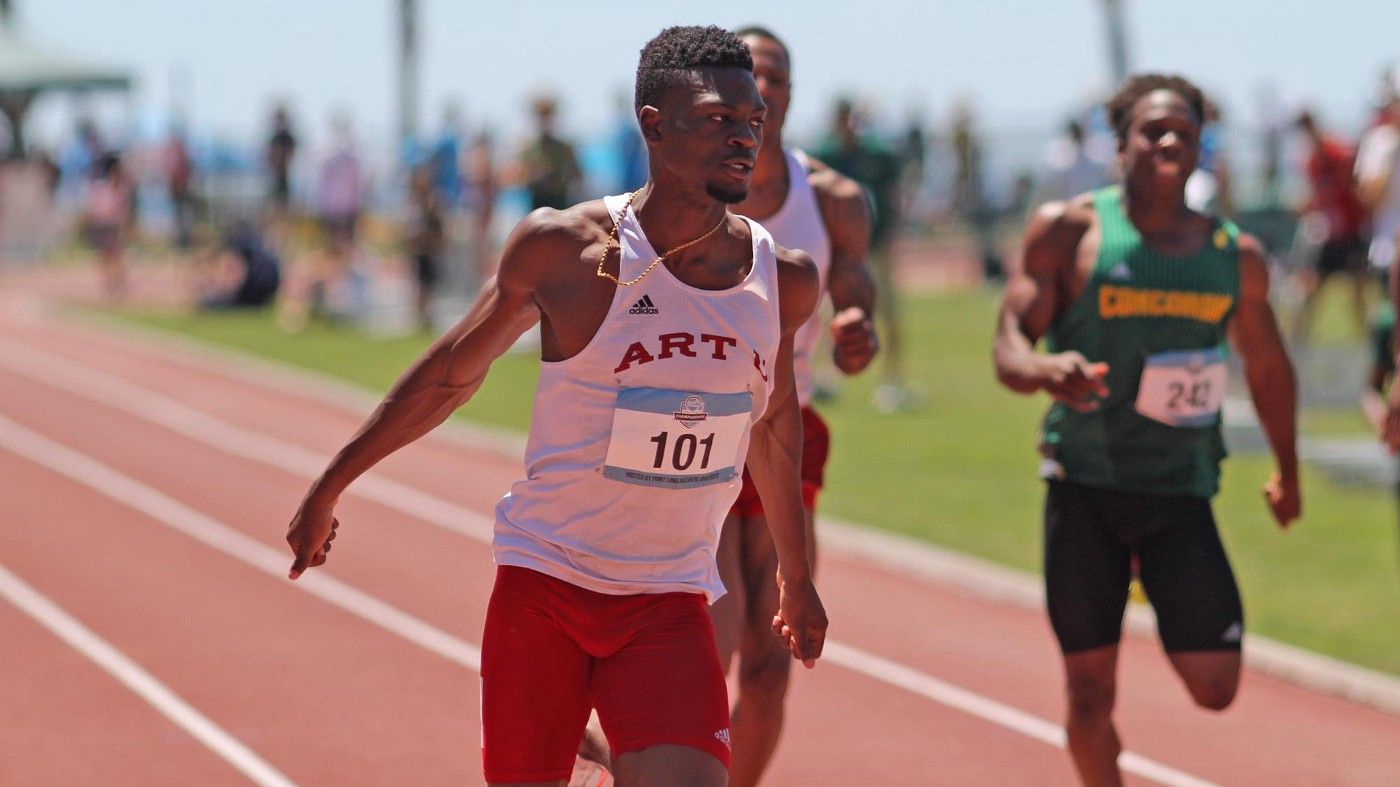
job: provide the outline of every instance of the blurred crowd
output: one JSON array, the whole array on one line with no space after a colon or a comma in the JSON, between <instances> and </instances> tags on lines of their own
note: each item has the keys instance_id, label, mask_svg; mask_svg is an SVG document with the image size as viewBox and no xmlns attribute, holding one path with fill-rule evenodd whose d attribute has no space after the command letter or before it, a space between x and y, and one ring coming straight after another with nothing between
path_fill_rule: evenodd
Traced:
<instances>
[{"instance_id":1,"label":"blurred crowd","mask_svg":"<svg viewBox=\"0 0 1400 787\"><path fill-rule=\"evenodd\" d=\"M460 315L478 284L491 274L504 229L526 211L637 189L646 180L646 154L626 97L620 95L611 127L581 146L564 131L561 98L540 92L525 103L532 132L513 146L498 145L490 128L469 125L459 107L446 106L435 132L404 141L389 152L364 145L350 115L333 115L311 143L292 106L280 105L270 111L262 140L237 155L211 144L197 144L179 127L158 143L121 145L90 122L80 123L71 142L50 152L38 149L0 169L0 195L14 195L13 179L29 183L26 200L0 197L0 248L9 256L86 248L97 260L108 297L124 297L131 246L180 259L192 304L218 309L275 306L282 326L294 332L312 320L403 330L440 328ZM865 186L874 215L872 258L890 315L897 315L898 285L912 270L942 266L963 271L962 282L997 282L1016 261L1016 237L1028 211L1041 202L1065 198L1115 181L1115 140L1102 108L1091 101L1063 118L1047 145L1047 129L1022 134L984 130L970 101L959 101L936 127L913 113L901 129L852 97L833 100L823 132L800 139L811 154ZM1291 304L1291 338L1304 342L1310 334L1318 295L1334 276L1349 281L1352 321L1363 331L1376 271L1389 267L1400 225L1400 76L1388 69L1378 81L1364 126L1347 128L1308 108L1273 109L1250 129L1228 126L1219 105L1209 107L1200 164L1187 192L1193 207L1225 214L1265 239L1288 280L1280 295ZM1252 172L1241 180L1238 162L1249 159ZM49 217L37 222L18 215L25 212Z\"/></svg>"}]
</instances>

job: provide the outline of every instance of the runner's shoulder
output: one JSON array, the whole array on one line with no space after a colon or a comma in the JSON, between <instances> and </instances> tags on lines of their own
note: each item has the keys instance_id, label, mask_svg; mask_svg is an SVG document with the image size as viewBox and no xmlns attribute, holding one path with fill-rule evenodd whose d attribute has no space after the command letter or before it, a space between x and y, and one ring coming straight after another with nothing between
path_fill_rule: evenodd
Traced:
<instances>
[{"instance_id":1,"label":"runner's shoulder","mask_svg":"<svg viewBox=\"0 0 1400 787\"><path fill-rule=\"evenodd\" d=\"M601 248L607 241L612 229L612 218L602 200L591 200L562 209L542 208L534 210L519 223L508 240L501 262L501 274L506 276L512 271L525 276L548 273L556 276L561 269L566 271L581 268L577 263L583 253L591 247Z\"/></svg>"},{"instance_id":2,"label":"runner's shoulder","mask_svg":"<svg viewBox=\"0 0 1400 787\"><path fill-rule=\"evenodd\" d=\"M808 182L817 198L824 214L830 221L843 222L864 219L868 221L869 203L865 190L857 181L838 172L809 154L807 158L808 164Z\"/></svg>"},{"instance_id":3,"label":"runner's shoulder","mask_svg":"<svg viewBox=\"0 0 1400 787\"><path fill-rule=\"evenodd\" d=\"M818 159L807 154L808 183L818 195L835 200L864 200L864 191L858 182L836 171Z\"/></svg>"},{"instance_id":4,"label":"runner's shoulder","mask_svg":"<svg viewBox=\"0 0 1400 787\"><path fill-rule=\"evenodd\" d=\"M1027 226L1025 244L1028 255L1044 253L1068 253L1073 260L1073 253L1097 220L1093 204L1092 194L1086 193L1069 199L1046 202L1034 210Z\"/></svg>"}]
</instances>

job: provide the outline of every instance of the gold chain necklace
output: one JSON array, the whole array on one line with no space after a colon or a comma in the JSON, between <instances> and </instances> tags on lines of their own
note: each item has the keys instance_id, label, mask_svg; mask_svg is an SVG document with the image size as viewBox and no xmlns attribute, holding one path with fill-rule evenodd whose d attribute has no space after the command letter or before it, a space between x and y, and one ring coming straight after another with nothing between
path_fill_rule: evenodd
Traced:
<instances>
[{"instance_id":1,"label":"gold chain necklace","mask_svg":"<svg viewBox=\"0 0 1400 787\"><path fill-rule=\"evenodd\" d=\"M625 282L602 270L609 253L616 244L620 252L619 234L621 220L641 189L630 194L614 222L604 249L599 259L597 268L595 272L597 276L608 279L620 286L629 287L635 285L648 275L651 271L667 257L706 240L726 224L729 214L727 209L718 224L709 231L697 238L674 248L660 255L638 276Z\"/></svg>"}]
</instances>

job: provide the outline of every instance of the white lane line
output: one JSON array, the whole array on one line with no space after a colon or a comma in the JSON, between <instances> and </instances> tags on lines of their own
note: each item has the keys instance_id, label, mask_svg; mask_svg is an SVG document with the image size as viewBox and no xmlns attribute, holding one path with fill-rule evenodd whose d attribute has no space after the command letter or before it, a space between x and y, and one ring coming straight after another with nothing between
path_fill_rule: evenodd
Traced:
<instances>
[{"instance_id":1,"label":"white lane line","mask_svg":"<svg viewBox=\"0 0 1400 787\"><path fill-rule=\"evenodd\" d=\"M119 378L42 352L25 350L18 360L6 356L16 350L12 342L0 340L0 366L42 383L56 385L164 427L215 448L308 478L321 470L322 461L309 450L235 426ZM860 674L1057 747L1066 748L1061 726L839 641L827 641L827 659ZM489 542L490 521L473 511L399 483L365 476L348 490L405 514L458 533ZM162 512L173 506L208 526L225 529L249 544L246 549L272 551L272 558L257 566L279 577L285 576L287 557L231 529L71 450L82 460L145 490L163 501ZM1200 787L1208 782L1126 750L1119 760L1125 771L1174 787ZM462 640L448 644L471 649L471 662L446 656L475 670L479 664L479 650ZM327 580L358 594L323 573L311 572L298 582ZM452 636L434 629L434 639L440 645ZM364 599L386 609L393 609L371 597L360 593ZM356 609L331 601L358 615Z\"/></svg>"},{"instance_id":2,"label":"white lane line","mask_svg":"<svg viewBox=\"0 0 1400 787\"><path fill-rule=\"evenodd\" d=\"M112 645L6 568L0 564L0 595L91 661L256 784L266 787L293 787L295 783L190 705L172 690Z\"/></svg>"},{"instance_id":3,"label":"white lane line","mask_svg":"<svg viewBox=\"0 0 1400 787\"><path fill-rule=\"evenodd\" d=\"M138 357L154 353L176 364L214 374L228 380L334 407L348 414L362 417L381 401L381 393L327 374L260 357L243 351L90 314L78 317L88 328L48 323L45 327L77 340L91 342ZM990 600L1044 611L1040 577L918 540L821 516L818 521L832 546L875 567ZM1400 678L1251 633L1246 633L1243 652L1246 669L1316 692L1400 716ZM518 462L525 448L525 436L509 429L453 419L434 432L433 438L476 451L488 450ZM1149 606L1129 605L1124 628L1135 635L1154 638L1157 624Z\"/></svg>"},{"instance_id":4,"label":"white lane line","mask_svg":"<svg viewBox=\"0 0 1400 787\"><path fill-rule=\"evenodd\" d=\"M0 447L91 488L207 546L235 558L286 583L291 553L269 547L125 474L0 416ZM473 670L480 669L480 649L324 573L310 573L293 585L428 650Z\"/></svg>"},{"instance_id":5,"label":"white lane line","mask_svg":"<svg viewBox=\"0 0 1400 787\"><path fill-rule=\"evenodd\" d=\"M1067 748L1066 736L1061 726L1016 708L985 697L912 668L838 641L829 640L824 644L823 659L858 673L1031 738L1062 749ZM1130 751L1123 751L1118 764L1125 771L1171 787L1215 787L1213 783Z\"/></svg>"},{"instance_id":6,"label":"white lane line","mask_svg":"<svg viewBox=\"0 0 1400 787\"><path fill-rule=\"evenodd\" d=\"M104 404L235 456L279 469L309 481L317 476L328 462L328 456L280 439L238 427L153 390L132 383L119 376L93 369L51 353L32 349L11 340L0 338L0 366L20 376ZM492 537L492 522L481 515L388 478L371 473L356 481L349 493L386 506L449 531L489 545Z\"/></svg>"}]
</instances>

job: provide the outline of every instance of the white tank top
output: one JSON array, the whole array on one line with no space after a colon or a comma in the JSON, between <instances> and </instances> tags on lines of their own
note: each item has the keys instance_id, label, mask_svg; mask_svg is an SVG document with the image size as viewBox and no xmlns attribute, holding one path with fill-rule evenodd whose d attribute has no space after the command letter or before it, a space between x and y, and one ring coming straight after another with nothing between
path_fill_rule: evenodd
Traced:
<instances>
[{"instance_id":1,"label":"white tank top","mask_svg":"<svg viewBox=\"0 0 1400 787\"><path fill-rule=\"evenodd\" d=\"M826 293L831 257L831 244L816 197L808 179L808 158L801 150L786 150L789 188L785 201L776 213L762 221L764 227L778 244L786 248L803 250L813 258L819 270L821 293ZM825 327L824 309L819 306L796 334L794 340L794 373L799 401L803 407L809 405L813 394L812 355Z\"/></svg>"},{"instance_id":2,"label":"white tank top","mask_svg":"<svg viewBox=\"0 0 1400 787\"><path fill-rule=\"evenodd\" d=\"M635 286L616 288L608 314L589 344L569 360L542 363L526 452L526 479L515 483L496 508L494 551L497 564L527 567L593 591L610 594L700 592L712 601L724 593L714 558L722 520L737 496L752 423L764 413L772 387L770 370L780 339L775 243L760 225L747 219L753 240L751 269L741 284L712 292L685 285L661 264ZM626 197L605 197L605 205L619 223L620 279L636 278L657 257L630 207L623 212Z\"/></svg>"}]
</instances>

